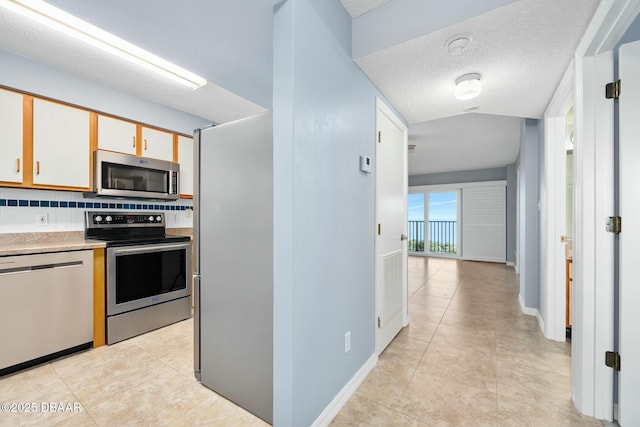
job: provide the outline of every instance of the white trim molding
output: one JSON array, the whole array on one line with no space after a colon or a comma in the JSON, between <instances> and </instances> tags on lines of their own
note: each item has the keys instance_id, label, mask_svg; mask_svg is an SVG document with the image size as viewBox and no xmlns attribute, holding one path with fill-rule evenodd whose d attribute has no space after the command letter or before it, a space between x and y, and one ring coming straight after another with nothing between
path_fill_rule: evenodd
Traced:
<instances>
[{"instance_id":1,"label":"white trim molding","mask_svg":"<svg viewBox=\"0 0 640 427\"><path fill-rule=\"evenodd\" d=\"M379 357L374 353L370 357L343 388L340 391L313 423L311 427L325 427L329 425L352 396L363 381L376 365Z\"/></svg>"},{"instance_id":2,"label":"white trim molding","mask_svg":"<svg viewBox=\"0 0 640 427\"><path fill-rule=\"evenodd\" d=\"M576 284L572 298L572 399L580 413L604 420L613 420L613 371L603 364L603 352L612 348L614 332L613 288L614 277L613 236L607 234L604 228L606 217L614 214L613 195L614 172L613 157L613 103L604 99L603 86L613 78L613 49L640 11L640 0L602 0L599 5L576 51L575 60L575 133L576 147L574 151L575 173L574 186L575 190L573 276Z\"/></svg>"},{"instance_id":3,"label":"white trim molding","mask_svg":"<svg viewBox=\"0 0 640 427\"><path fill-rule=\"evenodd\" d=\"M568 235L566 216L567 199L566 184L567 171L566 164L567 114L573 105L573 92L574 66L572 61L565 73L545 113L544 120L544 181L542 223L541 293L541 297L544 301L544 311L545 327L542 329L546 338L559 341L566 341L565 322L566 299L565 272L565 243L561 243L561 236Z\"/></svg>"}]
</instances>

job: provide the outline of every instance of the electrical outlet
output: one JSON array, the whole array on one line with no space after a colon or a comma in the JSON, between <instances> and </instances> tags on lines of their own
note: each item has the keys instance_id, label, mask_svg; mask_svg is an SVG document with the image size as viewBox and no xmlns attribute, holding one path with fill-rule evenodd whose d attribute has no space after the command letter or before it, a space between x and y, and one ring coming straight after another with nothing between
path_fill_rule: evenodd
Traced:
<instances>
[{"instance_id":1,"label":"electrical outlet","mask_svg":"<svg viewBox=\"0 0 640 427\"><path fill-rule=\"evenodd\" d=\"M48 224L48 214L44 213L42 214L38 214L37 217L37 224L43 226L49 225Z\"/></svg>"},{"instance_id":2,"label":"electrical outlet","mask_svg":"<svg viewBox=\"0 0 640 427\"><path fill-rule=\"evenodd\" d=\"M345 335L345 343L344 341L345 350L344 348L345 354L349 352L351 348L351 333L349 330Z\"/></svg>"}]
</instances>

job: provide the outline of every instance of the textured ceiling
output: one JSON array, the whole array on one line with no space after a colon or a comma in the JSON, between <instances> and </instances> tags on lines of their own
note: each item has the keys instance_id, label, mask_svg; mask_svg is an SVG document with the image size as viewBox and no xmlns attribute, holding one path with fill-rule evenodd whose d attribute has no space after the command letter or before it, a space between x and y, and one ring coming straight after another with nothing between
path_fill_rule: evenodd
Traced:
<instances>
[{"instance_id":1,"label":"textured ceiling","mask_svg":"<svg viewBox=\"0 0 640 427\"><path fill-rule=\"evenodd\" d=\"M354 39L377 41L353 59L408 122L411 141L418 147L411 155L410 174L495 167L513 161L520 138L519 129L513 124L523 117L540 118L573 54L599 0L408 0L339 0L354 19ZM189 1L186 8L155 0L84 0L48 0L54 5L205 77L210 83L194 91L139 70L135 67L74 41L68 41L0 7L0 48L53 66L120 90L221 123L254 114L272 107L272 44L273 6L279 0ZM469 71L482 74L483 92L476 100L461 102L453 98L454 80ZM472 38L468 51L457 58L447 54L446 43L459 34ZM465 115L465 107L475 107L473 115ZM516 118L500 122L496 116Z\"/></svg>"},{"instance_id":2,"label":"textured ceiling","mask_svg":"<svg viewBox=\"0 0 640 427\"><path fill-rule=\"evenodd\" d=\"M416 145L415 149L409 152L409 169L412 175L453 171L472 170L482 168L502 167L515 161L519 152L520 127L522 119L508 116L488 115L470 113L463 115L427 121L409 125L409 144Z\"/></svg>"},{"instance_id":3,"label":"textured ceiling","mask_svg":"<svg viewBox=\"0 0 640 427\"><path fill-rule=\"evenodd\" d=\"M520 0L473 18L372 54L356 59L358 64L410 123L419 122L463 113L465 107L478 105L481 113L533 118L541 118L552 95L569 63L597 3L593 0ZM457 101L453 96L456 78L470 72L481 73L482 92L479 97L469 101ZM447 42L459 34L467 35L472 40L467 52L459 56L450 56L447 51Z\"/></svg>"},{"instance_id":4,"label":"textured ceiling","mask_svg":"<svg viewBox=\"0 0 640 427\"><path fill-rule=\"evenodd\" d=\"M48 0L53 4L112 33L205 77L209 82L206 86L195 90L156 75L74 39L69 38L8 10L0 7L0 48L141 97L182 110L218 123L222 123L260 113L271 107L271 76L272 64L271 39L263 36L265 31L271 34L272 5L268 1L256 12L248 15L242 4L256 0L236 0L233 5L226 4L226 16L215 15L222 7L211 2L201 2L198 14L187 8L157 8L154 0L113 0L109 2L62 0ZM230 19L239 13L246 22L247 30L242 30L244 21ZM224 36L230 37L236 41L231 44Z\"/></svg>"},{"instance_id":5,"label":"textured ceiling","mask_svg":"<svg viewBox=\"0 0 640 427\"><path fill-rule=\"evenodd\" d=\"M347 11L352 17L356 17L361 15L371 10L376 8L385 3L389 2L391 0L340 0L342 4Z\"/></svg>"},{"instance_id":6,"label":"textured ceiling","mask_svg":"<svg viewBox=\"0 0 640 427\"><path fill-rule=\"evenodd\" d=\"M506 165L516 159L520 139L519 120L497 120L496 115L518 118L541 118L600 0L518 0L457 23L355 59L360 67L408 122L412 143L418 147L410 156L409 173L413 174L487 168ZM466 101L456 100L453 95L456 77L473 72L481 74L482 92L479 97ZM461 35L472 38L468 50L460 56L450 56L447 50L448 42ZM452 8L462 0L451 0L447 3ZM391 9L392 4L385 4L376 11ZM402 25L402 20L397 22L390 20L389 25ZM464 114L468 111L474 111L472 118ZM393 0L406 3L412 0Z\"/></svg>"}]
</instances>

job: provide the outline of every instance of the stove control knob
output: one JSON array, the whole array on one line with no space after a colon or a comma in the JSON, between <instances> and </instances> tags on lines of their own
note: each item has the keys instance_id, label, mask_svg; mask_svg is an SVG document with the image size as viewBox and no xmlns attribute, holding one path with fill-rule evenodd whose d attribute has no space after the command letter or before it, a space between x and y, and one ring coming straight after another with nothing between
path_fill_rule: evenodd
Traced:
<instances>
[{"instance_id":1,"label":"stove control knob","mask_svg":"<svg viewBox=\"0 0 640 427\"><path fill-rule=\"evenodd\" d=\"M112 217L111 216L108 216L104 219L108 222L111 222L112 221Z\"/></svg>"},{"instance_id":2,"label":"stove control knob","mask_svg":"<svg viewBox=\"0 0 640 427\"><path fill-rule=\"evenodd\" d=\"M98 223L102 221L102 217L99 215L94 217L95 222L99 222Z\"/></svg>"},{"instance_id":3,"label":"stove control knob","mask_svg":"<svg viewBox=\"0 0 640 427\"><path fill-rule=\"evenodd\" d=\"M162 216L158 215L156 218L157 223L158 222L161 222L162 220Z\"/></svg>"},{"instance_id":4,"label":"stove control knob","mask_svg":"<svg viewBox=\"0 0 640 427\"><path fill-rule=\"evenodd\" d=\"M155 216L149 216L149 218L148 218L150 222L153 222L155 218L153 217Z\"/></svg>"}]
</instances>

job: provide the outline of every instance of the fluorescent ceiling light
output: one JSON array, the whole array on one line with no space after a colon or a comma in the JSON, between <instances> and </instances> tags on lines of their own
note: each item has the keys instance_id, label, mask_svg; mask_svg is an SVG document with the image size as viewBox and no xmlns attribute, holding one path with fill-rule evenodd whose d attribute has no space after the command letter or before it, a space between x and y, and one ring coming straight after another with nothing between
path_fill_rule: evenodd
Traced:
<instances>
[{"instance_id":1,"label":"fluorescent ceiling light","mask_svg":"<svg viewBox=\"0 0 640 427\"><path fill-rule=\"evenodd\" d=\"M456 85L454 94L456 99L461 100L466 100L474 98L478 96L481 91L481 87L480 74L474 73L469 73L471 74L466 74L456 79Z\"/></svg>"},{"instance_id":2,"label":"fluorescent ceiling light","mask_svg":"<svg viewBox=\"0 0 640 427\"><path fill-rule=\"evenodd\" d=\"M15 12L67 35L82 41L124 59L195 89L205 85L207 81L203 78L122 39L72 15L41 0L0 0L0 6Z\"/></svg>"}]
</instances>

